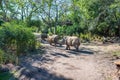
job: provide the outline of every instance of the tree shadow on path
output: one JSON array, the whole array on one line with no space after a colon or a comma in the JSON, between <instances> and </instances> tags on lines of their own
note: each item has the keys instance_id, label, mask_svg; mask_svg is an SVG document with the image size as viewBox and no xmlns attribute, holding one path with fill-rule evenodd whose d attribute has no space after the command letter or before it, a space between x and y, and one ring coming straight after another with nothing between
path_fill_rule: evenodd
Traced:
<instances>
[{"instance_id":1,"label":"tree shadow on path","mask_svg":"<svg viewBox=\"0 0 120 80\"><path fill-rule=\"evenodd\" d=\"M84 54L90 55L94 54L94 51L88 48L84 48L84 46L81 50L80 48L77 52L75 49L69 50L66 52L77 55Z\"/></svg>"},{"instance_id":2,"label":"tree shadow on path","mask_svg":"<svg viewBox=\"0 0 120 80\"><path fill-rule=\"evenodd\" d=\"M73 80L69 78L65 78L65 77L61 75L57 75L57 74L50 71L45 68L41 67L37 67L33 66L30 64L27 65L26 64L22 70L21 70L19 78L21 80L32 80L30 79L35 80Z\"/></svg>"},{"instance_id":3,"label":"tree shadow on path","mask_svg":"<svg viewBox=\"0 0 120 80\"><path fill-rule=\"evenodd\" d=\"M59 53L55 53L50 55L61 57L61 56L64 57L68 58L70 57L66 54Z\"/></svg>"}]
</instances>

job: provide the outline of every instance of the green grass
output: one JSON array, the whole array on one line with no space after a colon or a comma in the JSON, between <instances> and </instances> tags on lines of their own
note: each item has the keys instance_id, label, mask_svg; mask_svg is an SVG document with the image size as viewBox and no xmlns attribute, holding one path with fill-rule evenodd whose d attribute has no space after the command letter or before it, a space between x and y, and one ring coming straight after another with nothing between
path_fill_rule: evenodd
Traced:
<instances>
[{"instance_id":1,"label":"green grass","mask_svg":"<svg viewBox=\"0 0 120 80\"><path fill-rule=\"evenodd\" d=\"M112 53L114 56L120 56L120 51L116 51Z\"/></svg>"}]
</instances>

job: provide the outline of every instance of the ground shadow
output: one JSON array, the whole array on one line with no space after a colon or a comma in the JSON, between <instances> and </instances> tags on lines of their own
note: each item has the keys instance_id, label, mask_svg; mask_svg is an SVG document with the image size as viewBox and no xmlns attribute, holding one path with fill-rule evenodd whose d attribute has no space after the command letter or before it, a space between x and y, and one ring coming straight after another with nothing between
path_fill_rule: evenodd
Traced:
<instances>
[{"instance_id":1,"label":"ground shadow","mask_svg":"<svg viewBox=\"0 0 120 80\"><path fill-rule=\"evenodd\" d=\"M62 75L58 75L55 73L51 72L48 70L42 67L39 68L34 66L30 66L32 65L30 64L26 66L24 64L24 69L21 70L20 75L18 78L18 79L23 80L32 80L30 79L37 80L71 80L73 79L67 78L66 78Z\"/></svg>"},{"instance_id":2,"label":"ground shadow","mask_svg":"<svg viewBox=\"0 0 120 80\"><path fill-rule=\"evenodd\" d=\"M60 56L64 57L69 58L69 56L65 54L57 53L52 54L51 55L60 57Z\"/></svg>"},{"instance_id":3,"label":"ground shadow","mask_svg":"<svg viewBox=\"0 0 120 80\"><path fill-rule=\"evenodd\" d=\"M44 63L53 62L54 60L55 59L50 59L50 56L44 55L36 55L38 54L30 56L21 57L20 60L20 64L21 66L25 66L26 64L26 66L33 63L34 62L42 64L41 63L43 64Z\"/></svg>"},{"instance_id":4,"label":"ground shadow","mask_svg":"<svg viewBox=\"0 0 120 80\"><path fill-rule=\"evenodd\" d=\"M15 78L13 74L9 72L3 72L1 73L0 71L0 80L17 80L19 79Z\"/></svg>"},{"instance_id":5,"label":"ground shadow","mask_svg":"<svg viewBox=\"0 0 120 80\"><path fill-rule=\"evenodd\" d=\"M66 52L77 55L84 54L90 54L88 55L94 54L94 51L88 48L81 48L83 49L79 49L77 52L75 49L69 50Z\"/></svg>"},{"instance_id":6,"label":"ground shadow","mask_svg":"<svg viewBox=\"0 0 120 80\"><path fill-rule=\"evenodd\" d=\"M53 44L50 46L61 48L65 46L58 44L56 44L56 46Z\"/></svg>"},{"instance_id":7,"label":"ground shadow","mask_svg":"<svg viewBox=\"0 0 120 80\"><path fill-rule=\"evenodd\" d=\"M4 67L1 66L0 69L0 80L19 80L12 74L14 73L11 73L7 66L4 65Z\"/></svg>"}]
</instances>

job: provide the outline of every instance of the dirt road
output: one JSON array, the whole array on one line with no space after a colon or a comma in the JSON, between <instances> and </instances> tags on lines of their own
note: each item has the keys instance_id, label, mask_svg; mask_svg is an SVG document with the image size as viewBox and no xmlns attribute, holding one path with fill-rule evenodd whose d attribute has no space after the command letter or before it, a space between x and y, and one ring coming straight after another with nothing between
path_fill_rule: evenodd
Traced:
<instances>
[{"instance_id":1,"label":"dirt road","mask_svg":"<svg viewBox=\"0 0 120 80\"><path fill-rule=\"evenodd\" d=\"M18 71L16 71L15 75L21 80L118 80L116 76L114 75L116 70L114 63L113 65L114 57L111 57L111 52L116 51L120 49L120 46L117 44L108 45L86 44L82 44L80 47L80 48L79 52L75 52L73 47L72 50L65 50L65 46L61 47L57 47L51 46L48 44L44 44L45 50L44 48L46 55L45 53L42 57L40 54L32 55L34 56L29 56L22 58L21 57L21 62L20 64L21 66Z\"/></svg>"}]
</instances>

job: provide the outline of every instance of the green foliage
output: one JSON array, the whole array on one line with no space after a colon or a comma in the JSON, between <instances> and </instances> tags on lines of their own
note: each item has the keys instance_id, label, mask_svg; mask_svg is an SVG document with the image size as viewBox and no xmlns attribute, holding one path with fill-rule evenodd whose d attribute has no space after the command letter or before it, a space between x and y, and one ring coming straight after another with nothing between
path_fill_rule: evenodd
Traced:
<instances>
[{"instance_id":1,"label":"green foliage","mask_svg":"<svg viewBox=\"0 0 120 80\"><path fill-rule=\"evenodd\" d=\"M39 20L29 20L31 21L26 21L26 25L29 27L31 27L35 29L36 28L38 28L38 33L41 29L41 21Z\"/></svg>"},{"instance_id":2,"label":"green foliage","mask_svg":"<svg viewBox=\"0 0 120 80\"><path fill-rule=\"evenodd\" d=\"M58 35L62 35L65 34L65 26L57 26L57 31L56 31Z\"/></svg>"},{"instance_id":3,"label":"green foliage","mask_svg":"<svg viewBox=\"0 0 120 80\"><path fill-rule=\"evenodd\" d=\"M120 56L120 51L116 51L111 54L115 56Z\"/></svg>"},{"instance_id":4,"label":"green foliage","mask_svg":"<svg viewBox=\"0 0 120 80\"><path fill-rule=\"evenodd\" d=\"M39 49L40 48L42 44L38 41L36 43L36 49Z\"/></svg>"},{"instance_id":5,"label":"green foliage","mask_svg":"<svg viewBox=\"0 0 120 80\"><path fill-rule=\"evenodd\" d=\"M84 33L86 34L80 33L80 38L82 42L86 42L95 41L103 41L103 37L98 35L93 34L89 32L90 33Z\"/></svg>"},{"instance_id":6,"label":"green foliage","mask_svg":"<svg viewBox=\"0 0 120 80\"><path fill-rule=\"evenodd\" d=\"M57 26L57 34L60 35L79 35L77 34L84 32L82 30L84 29L79 26L75 25L72 26Z\"/></svg>"},{"instance_id":7,"label":"green foliage","mask_svg":"<svg viewBox=\"0 0 120 80\"><path fill-rule=\"evenodd\" d=\"M90 41L92 37L91 33L83 34L81 32L80 37L81 41L84 42L88 41L89 42Z\"/></svg>"},{"instance_id":8,"label":"green foliage","mask_svg":"<svg viewBox=\"0 0 120 80\"><path fill-rule=\"evenodd\" d=\"M16 51L17 54L26 52L26 51L30 50L34 50L35 48L36 41L35 38L30 29L25 27L21 25L18 25L14 23L6 23L2 25L4 26L0 28L0 39L1 37L0 44L0 48L5 49L3 50L7 49L10 50L8 49L12 50L16 50L17 52Z\"/></svg>"},{"instance_id":9,"label":"green foliage","mask_svg":"<svg viewBox=\"0 0 120 80\"><path fill-rule=\"evenodd\" d=\"M35 29L31 30L34 31L45 33L56 33L60 35L64 34L63 33L67 35L78 35L81 33L86 33L91 32L92 34L96 34L102 36L120 36L120 0L34 0L25 0L21 1L17 0L13 0L5 1L7 0L2 0L0 16L1 20L0 21L0 25L5 22L15 20L21 22L17 24L21 24L25 23L25 26L31 27ZM72 25L65 25L67 24L66 21L70 21Z\"/></svg>"},{"instance_id":10,"label":"green foliage","mask_svg":"<svg viewBox=\"0 0 120 80\"><path fill-rule=\"evenodd\" d=\"M5 22L2 20L0 20L0 26Z\"/></svg>"},{"instance_id":11,"label":"green foliage","mask_svg":"<svg viewBox=\"0 0 120 80\"><path fill-rule=\"evenodd\" d=\"M0 51L0 64L5 62L4 59L4 53L1 49Z\"/></svg>"},{"instance_id":12,"label":"green foliage","mask_svg":"<svg viewBox=\"0 0 120 80\"><path fill-rule=\"evenodd\" d=\"M28 29L31 29L32 32L39 32L39 30L36 26L32 26Z\"/></svg>"},{"instance_id":13,"label":"green foliage","mask_svg":"<svg viewBox=\"0 0 120 80\"><path fill-rule=\"evenodd\" d=\"M12 53L7 53L0 49L0 64L11 63L13 63L18 64L18 59L16 55Z\"/></svg>"},{"instance_id":14,"label":"green foliage","mask_svg":"<svg viewBox=\"0 0 120 80\"><path fill-rule=\"evenodd\" d=\"M12 76L12 74L8 72L3 72L5 73L1 72L0 73L0 80L9 80Z\"/></svg>"}]
</instances>

